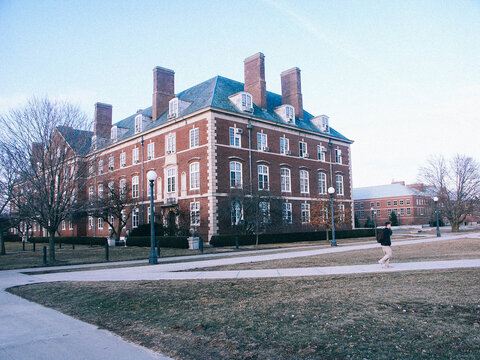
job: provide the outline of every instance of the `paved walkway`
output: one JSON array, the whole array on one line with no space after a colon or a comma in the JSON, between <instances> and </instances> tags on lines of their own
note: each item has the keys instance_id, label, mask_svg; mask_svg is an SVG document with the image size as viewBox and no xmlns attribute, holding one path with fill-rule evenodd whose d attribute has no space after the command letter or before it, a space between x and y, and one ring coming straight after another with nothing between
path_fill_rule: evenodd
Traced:
<instances>
[{"instance_id":1,"label":"paved walkway","mask_svg":"<svg viewBox=\"0 0 480 360\"><path fill-rule=\"evenodd\" d=\"M140 359L169 359L144 348L127 342L115 335L55 311L12 295L4 291L7 287L39 282L66 281L97 281L203 279L261 278L272 277L313 276L366 273L410 271L480 267L480 259L402 263L394 263L391 269L383 269L377 264L302 268L223 271L211 271L191 270L216 266L310 256L321 256L322 254L378 248L378 244L370 242L360 244L331 247L322 246L265 250L254 252L196 255L195 259L206 259L201 261L96 270L64 272L34 275L21 274L27 269L6 271L0 271L0 359L7 359ZM422 238L394 242L393 246L399 246L446 241L468 237L480 237L480 233L464 235L448 235L441 238ZM62 267L62 269L84 269L93 266L105 266L106 263L91 265ZM46 271L46 267L27 271ZM138 262L122 262L130 265ZM193 256L184 257L192 260Z\"/></svg>"}]
</instances>

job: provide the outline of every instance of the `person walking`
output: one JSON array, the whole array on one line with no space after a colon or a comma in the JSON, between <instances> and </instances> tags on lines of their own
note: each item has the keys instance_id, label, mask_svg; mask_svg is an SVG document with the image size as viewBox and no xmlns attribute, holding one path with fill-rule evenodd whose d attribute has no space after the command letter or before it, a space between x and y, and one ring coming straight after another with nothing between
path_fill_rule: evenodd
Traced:
<instances>
[{"instance_id":1,"label":"person walking","mask_svg":"<svg viewBox=\"0 0 480 360\"><path fill-rule=\"evenodd\" d=\"M380 243L381 244L384 255L378 262L382 267L385 266L386 268L390 268L390 260L392 256L391 241L392 230L391 229L391 223L392 222L388 221L385 224L385 228L381 231L383 231L383 235L382 239Z\"/></svg>"}]
</instances>

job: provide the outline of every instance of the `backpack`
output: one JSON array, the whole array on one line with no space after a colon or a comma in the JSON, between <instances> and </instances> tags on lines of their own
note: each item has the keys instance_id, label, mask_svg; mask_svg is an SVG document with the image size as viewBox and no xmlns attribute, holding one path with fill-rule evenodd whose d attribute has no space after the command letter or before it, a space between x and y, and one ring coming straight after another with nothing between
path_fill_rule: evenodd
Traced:
<instances>
[{"instance_id":1,"label":"backpack","mask_svg":"<svg viewBox=\"0 0 480 360\"><path fill-rule=\"evenodd\" d=\"M383 229L379 229L377 230L376 239L378 243L381 243L384 239L384 233Z\"/></svg>"}]
</instances>

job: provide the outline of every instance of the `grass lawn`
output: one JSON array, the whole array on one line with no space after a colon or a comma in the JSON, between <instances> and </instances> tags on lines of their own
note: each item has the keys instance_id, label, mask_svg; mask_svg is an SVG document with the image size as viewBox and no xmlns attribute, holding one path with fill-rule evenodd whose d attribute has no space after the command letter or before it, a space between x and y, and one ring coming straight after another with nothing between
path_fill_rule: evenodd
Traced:
<instances>
[{"instance_id":1,"label":"grass lawn","mask_svg":"<svg viewBox=\"0 0 480 360\"><path fill-rule=\"evenodd\" d=\"M0 270L17 269L43 266L43 246L48 244L36 244L36 252L33 252L31 243L26 244L26 251L22 251L22 243L17 243L5 242L7 255L0 255ZM76 245L74 251L71 245L63 244L61 249L56 246L55 255L57 262L55 265L69 265L95 263L105 262L105 247L101 246ZM150 248L144 247L109 247L109 262L117 261L138 260L148 259L150 252ZM161 257L192 255L200 254L199 250L161 248ZM204 253L213 253L231 251L231 249L204 247ZM47 247L47 260L48 258L48 245Z\"/></svg>"},{"instance_id":2,"label":"grass lawn","mask_svg":"<svg viewBox=\"0 0 480 360\"><path fill-rule=\"evenodd\" d=\"M315 256L247 263L204 268L201 270L232 270L286 268L303 267L336 266L366 264L374 264L384 255L379 244L378 248L353 251L342 253L324 254ZM391 262L394 266L394 262L415 262L443 260L469 259L480 258L480 239L475 238L462 239L450 240L432 243L427 243L412 245L392 246L393 256Z\"/></svg>"},{"instance_id":3,"label":"grass lawn","mask_svg":"<svg viewBox=\"0 0 480 360\"><path fill-rule=\"evenodd\" d=\"M477 359L480 352L480 269L462 269L440 271L278 279L108 282L70 283L47 283L11 288L11 292L114 332L129 340L178 359L461 359Z\"/></svg>"}]
</instances>

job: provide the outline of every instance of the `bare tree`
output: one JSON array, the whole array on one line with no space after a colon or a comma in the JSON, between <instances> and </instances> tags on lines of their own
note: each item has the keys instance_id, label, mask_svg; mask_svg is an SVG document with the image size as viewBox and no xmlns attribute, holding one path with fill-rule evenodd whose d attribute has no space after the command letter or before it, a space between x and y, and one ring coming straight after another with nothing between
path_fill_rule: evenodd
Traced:
<instances>
[{"instance_id":1,"label":"bare tree","mask_svg":"<svg viewBox=\"0 0 480 360\"><path fill-rule=\"evenodd\" d=\"M75 106L67 103L35 98L29 100L25 107L10 112L0 117L0 127L5 136L4 141L8 157L16 170L16 182L11 202L20 214L30 213L33 221L37 222L49 232L49 260L55 263L55 256L54 237L62 221L71 216L79 195L83 191L85 184L85 166L83 157L89 150L92 133L87 131L88 125L87 117Z\"/></svg>"},{"instance_id":2,"label":"bare tree","mask_svg":"<svg viewBox=\"0 0 480 360\"><path fill-rule=\"evenodd\" d=\"M450 221L452 232L458 232L461 223L465 221L467 215L472 214L479 204L480 188L480 164L472 158L465 155L458 154L448 161L442 156L434 156L429 158L426 165L419 169L419 179L434 189L434 193L439 199L439 208L442 215Z\"/></svg>"},{"instance_id":3,"label":"bare tree","mask_svg":"<svg viewBox=\"0 0 480 360\"><path fill-rule=\"evenodd\" d=\"M312 226L317 230L325 230L327 242L329 239L329 232L332 228L331 217L331 203L329 199L325 198L319 198L311 202L311 209L310 222ZM345 205L338 201L334 201L334 220L335 226L340 228L346 225L351 224L351 211L345 208Z\"/></svg>"},{"instance_id":4,"label":"bare tree","mask_svg":"<svg viewBox=\"0 0 480 360\"><path fill-rule=\"evenodd\" d=\"M123 229L125 228L137 203L136 199L131 197L131 190L126 183L120 186L116 185L113 181L110 182L106 181L101 184L103 184L104 194L98 194L89 200L87 213L91 216L103 219L109 226L116 240L119 240Z\"/></svg>"},{"instance_id":5,"label":"bare tree","mask_svg":"<svg viewBox=\"0 0 480 360\"><path fill-rule=\"evenodd\" d=\"M10 222L9 215L7 215L8 207L10 203L13 192L13 188L15 181L15 172L13 168L11 160L6 150L5 144L2 142L0 145L0 255L4 255L6 252L5 248L4 235L6 228L10 226Z\"/></svg>"}]
</instances>

